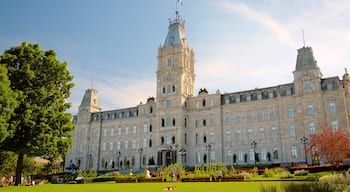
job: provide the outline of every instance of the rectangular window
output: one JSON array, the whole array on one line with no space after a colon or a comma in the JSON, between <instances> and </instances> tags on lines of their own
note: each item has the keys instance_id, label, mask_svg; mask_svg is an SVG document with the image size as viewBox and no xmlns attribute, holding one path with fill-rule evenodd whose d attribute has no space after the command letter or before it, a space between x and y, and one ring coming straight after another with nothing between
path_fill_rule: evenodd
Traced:
<instances>
[{"instance_id":1,"label":"rectangular window","mask_svg":"<svg viewBox=\"0 0 350 192\"><path fill-rule=\"evenodd\" d=\"M170 145L170 136L171 135L167 134L165 136L165 143L169 145Z\"/></svg>"},{"instance_id":2,"label":"rectangular window","mask_svg":"<svg viewBox=\"0 0 350 192\"><path fill-rule=\"evenodd\" d=\"M132 131L134 135L137 133L137 129L136 126L133 126L133 127Z\"/></svg>"},{"instance_id":3,"label":"rectangular window","mask_svg":"<svg viewBox=\"0 0 350 192\"><path fill-rule=\"evenodd\" d=\"M126 149L127 151L128 147L128 141L125 141L124 144L124 149Z\"/></svg>"},{"instance_id":4,"label":"rectangular window","mask_svg":"<svg viewBox=\"0 0 350 192\"><path fill-rule=\"evenodd\" d=\"M126 127L125 130L125 135L128 135L128 127Z\"/></svg>"},{"instance_id":5,"label":"rectangular window","mask_svg":"<svg viewBox=\"0 0 350 192\"><path fill-rule=\"evenodd\" d=\"M94 152L95 150L95 144L91 144L91 152Z\"/></svg>"},{"instance_id":6,"label":"rectangular window","mask_svg":"<svg viewBox=\"0 0 350 192\"><path fill-rule=\"evenodd\" d=\"M254 149L250 149L249 152L249 159L250 161L254 161L255 158L253 157L255 156L254 153Z\"/></svg>"},{"instance_id":7,"label":"rectangular window","mask_svg":"<svg viewBox=\"0 0 350 192\"><path fill-rule=\"evenodd\" d=\"M118 150L122 149L121 148L121 144L120 141L117 141L116 148Z\"/></svg>"},{"instance_id":8,"label":"rectangular window","mask_svg":"<svg viewBox=\"0 0 350 192\"><path fill-rule=\"evenodd\" d=\"M113 127L110 131L110 136L113 137L114 135L114 131Z\"/></svg>"},{"instance_id":9,"label":"rectangular window","mask_svg":"<svg viewBox=\"0 0 350 192\"><path fill-rule=\"evenodd\" d=\"M248 131L248 140L253 140L254 139L253 135L253 131L254 130L250 129Z\"/></svg>"},{"instance_id":10,"label":"rectangular window","mask_svg":"<svg viewBox=\"0 0 350 192\"><path fill-rule=\"evenodd\" d=\"M195 122L195 127L198 128L200 127L200 121L197 119Z\"/></svg>"},{"instance_id":11,"label":"rectangular window","mask_svg":"<svg viewBox=\"0 0 350 192\"><path fill-rule=\"evenodd\" d=\"M132 140L132 149L136 149L136 140Z\"/></svg>"},{"instance_id":12,"label":"rectangular window","mask_svg":"<svg viewBox=\"0 0 350 192\"><path fill-rule=\"evenodd\" d=\"M226 143L231 143L232 136L231 138L231 132L230 131L226 131Z\"/></svg>"},{"instance_id":13,"label":"rectangular window","mask_svg":"<svg viewBox=\"0 0 350 192\"><path fill-rule=\"evenodd\" d=\"M332 121L332 128L333 132L335 132L339 130L338 125L338 124L337 120L333 120L335 121Z\"/></svg>"},{"instance_id":14,"label":"rectangular window","mask_svg":"<svg viewBox=\"0 0 350 192\"><path fill-rule=\"evenodd\" d=\"M215 143L216 141L215 137L215 133L214 132L210 132L210 137L211 143Z\"/></svg>"},{"instance_id":15,"label":"rectangular window","mask_svg":"<svg viewBox=\"0 0 350 192\"><path fill-rule=\"evenodd\" d=\"M267 149L263 148L261 149L261 153L260 157L261 155L261 160L264 161L266 161L267 153L266 154L266 150Z\"/></svg>"},{"instance_id":16,"label":"rectangular window","mask_svg":"<svg viewBox=\"0 0 350 192\"><path fill-rule=\"evenodd\" d=\"M233 154L231 150L228 150L227 153L226 157L227 155L226 162L230 162L231 163L233 159Z\"/></svg>"},{"instance_id":17,"label":"rectangular window","mask_svg":"<svg viewBox=\"0 0 350 192\"><path fill-rule=\"evenodd\" d=\"M265 137L265 133L264 128L260 128L259 131L259 136L260 140L263 140Z\"/></svg>"},{"instance_id":18,"label":"rectangular window","mask_svg":"<svg viewBox=\"0 0 350 192\"><path fill-rule=\"evenodd\" d=\"M102 147L102 151L106 151L106 143L103 143Z\"/></svg>"},{"instance_id":19,"label":"rectangular window","mask_svg":"<svg viewBox=\"0 0 350 192\"><path fill-rule=\"evenodd\" d=\"M307 115L313 115L314 113L313 106L311 105L307 105Z\"/></svg>"},{"instance_id":20,"label":"rectangular window","mask_svg":"<svg viewBox=\"0 0 350 192\"><path fill-rule=\"evenodd\" d=\"M216 160L216 156L215 151L210 151L210 162L215 162Z\"/></svg>"},{"instance_id":21,"label":"rectangular window","mask_svg":"<svg viewBox=\"0 0 350 192\"><path fill-rule=\"evenodd\" d=\"M209 101L209 106L212 107L214 106L214 102L211 98Z\"/></svg>"},{"instance_id":22,"label":"rectangular window","mask_svg":"<svg viewBox=\"0 0 350 192\"><path fill-rule=\"evenodd\" d=\"M109 150L112 151L113 151L113 142L110 142Z\"/></svg>"},{"instance_id":23,"label":"rectangular window","mask_svg":"<svg viewBox=\"0 0 350 192\"><path fill-rule=\"evenodd\" d=\"M242 139L242 134L241 130L238 130L237 133L237 141L241 141Z\"/></svg>"},{"instance_id":24,"label":"rectangular window","mask_svg":"<svg viewBox=\"0 0 350 192\"><path fill-rule=\"evenodd\" d=\"M121 134L122 130L123 129L119 128L117 130L118 133L117 133L119 137Z\"/></svg>"},{"instance_id":25,"label":"rectangular window","mask_svg":"<svg viewBox=\"0 0 350 192\"><path fill-rule=\"evenodd\" d=\"M335 102L334 104L333 102L329 104L329 109L330 113L336 113L336 107Z\"/></svg>"},{"instance_id":26,"label":"rectangular window","mask_svg":"<svg viewBox=\"0 0 350 192\"><path fill-rule=\"evenodd\" d=\"M275 120L276 116L275 118L275 112L274 111L270 111L270 115L269 113L270 119L271 121Z\"/></svg>"},{"instance_id":27,"label":"rectangular window","mask_svg":"<svg viewBox=\"0 0 350 192\"><path fill-rule=\"evenodd\" d=\"M230 124L230 121L231 119L229 115L225 115L225 122L226 124Z\"/></svg>"},{"instance_id":28,"label":"rectangular window","mask_svg":"<svg viewBox=\"0 0 350 192\"><path fill-rule=\"evenodd\" d=\"M258 111L258 121L263 121L264 119L264 114L261 110L259 113Z\"/></svg>"},{"instance_id":29,"label":"rectangular window","mask_svg":"<svg viewBox=\"0 0 350 192\"><path fill-rule=\"evenodd\" d=\"M277 131L275 127L271 128L271 135L272 139L276 140L277 138Z\"/></svg>"},{"instance_id":30,"label":"rectangular window","mask_svg":"<svg viewBox=\"0 0 350 192\"><path fill-rule=\"evenodd\" d=\"M147 146L147 139L145 138L143 138L143 145L142 143L143 148L146 148Z\"/></svg>"},{"instance_id":31,"label":"rectangular window","mask_svg":"<svg viewBox=\"0 0 350 192\"><path fill-rule=\"evenodd\" d=\"M240 149L238 152L238 159L239 161L243 161L243 153Z\"/></svg>"},{"instance_id":32,"label":"rectangular window","mask_svg":"<svg viewBox=\"0 0 350 192\"><path fill-rule=\"evenodd\" d=\"M103 136L106 137L107 135L107 129L104 129L103 132Z\"/></svg>"},{"instance_id":33,"label":"rectangular window","mask_svg":"<svg viewBox=\"0 0 350 192\"><path fill-rule=\"evenodd\" d=\"M241 122L241 118L240 114L237 114L236 117L236 124L240 124Z\"/></svg>"},{"instance_id":34,"label":"rectangular window","mask_svg":"<svg viewBox=\"0 0 350 192\"><path fill-rule=\"evenodd\" d=\"M294 145L291 149L291 153L292 159L297 159L297 149Z\"/></svg>"},{"instance_id":35,"label":"rectangular window","mask_svg":"<svg viewBox=\"0 0 350 192\"><path fill-rule=\"evenodd\" d=\"M196 153L196 160L197 164L200 164L201 162L201 158L200 153L198 150Z\"/></svg>"},{"instance_id":36,"label":"rectangular window","mask_svg":"<svg viewBox=\"0 0 350 192\"><path fill-rule=\"evenodd\" d=\"M252 115L253 114L249 113L247 115L247 122L250 123L252 122Z\"/></svg>"},{"instance_id":37,"label":"rectangular window","mask_svg":"<svg viewBox=\"0 0 350 192\"><path fill-rule=\"evenodd\" d=\"M172 118L168 117L166 119L166 126L169 127L171 126L171 119Z\"/></svg>"},{"instance_id":38,"label":"rectangular window","mask_svg":"<svg viewBox=\"0 0 350 192\"><path fill-rule=\"evenodd\" d=\"M166 100L166 107L171 107L171 100Z\"/></svg>"},{"instance_id":39,"label":"rectangular window","mask_svg":"<svg viewBox=\"0 0 350 192\"><path fill-rule=\"evenodd\" d=\"M209 126L215 126L215 119L211 117L210 119L209 117Z\"/></svg>"},{"instance_id":40,"label":"rectangular window","mask_svg":"<svg viewBox=\"0 0 350 192\"><path fill-rule=\"evenodd\" d=\"M295 133L295 126L293 125L289 125L289 133L290 137L295 137L296 136Z\"/></svg>"},{"instance_id":41,"label":"rectangular window","mask_svg":"<svg viewBox=\"0 0 350 192\"><path fill-rule=\"evenodd\" d=\"M144 123L143 130L144 133L147 133L148 131L148 127L146 123Z\"/></svg>"},{"instance_id":42,"label":"rectangular window","mask_svg":"<svg viewBox=\"0 0 350 192\"><path fill-rule=\"evenodd\" d=\"M309 130L310 134L315 134L316 130L315 132L315 124L316 123L312 122L310 123L309 124Z\"/></svg>"},{"instance_id":43,"label":"rectangular window","mask_svg":"<svg viewBox=\"0 0 350 192\"><path fill-rule=\"evenodd\" d=\"M294 114L293 108L289 107L288 108L288 114L287 112L288 118L293 118Z\"/></svg>"}]
</instances>

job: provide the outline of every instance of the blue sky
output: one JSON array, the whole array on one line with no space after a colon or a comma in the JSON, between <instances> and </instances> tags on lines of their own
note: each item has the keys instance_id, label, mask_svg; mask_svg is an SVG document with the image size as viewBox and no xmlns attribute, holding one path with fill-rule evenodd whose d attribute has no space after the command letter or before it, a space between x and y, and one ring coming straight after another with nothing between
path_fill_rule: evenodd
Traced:
<instances>
[{"instance_id":1,"label":"blue sky","mask_svg":"<svg viewBox=\"0 0 350 192\"><path fill-rule=\"evenodd\" d=\"M0 52L20 44L22 41L39 43L44 50L52 49L58 52L58 60L68 62L69 69L75 78L70 101L73 105L70 112L76 113L86 88L94 87L98 90L103 110L133 107L146 100L150 96L156 96L157 48L164 42L168 28L168 19L174 17L176 0L61 0L57 1L37 0L2 0L0 4ZM342 76L345 68L350 66L350 0L290 0L286 1L274 0L183 0L184 4L179 10L182 17L185 21L186 33L189 44L195 51L196 65L196 90L206 87L212 94L218 89L222 92L233 92L278 85L292 82L298 48L303 46L302 30L304 30L306 46L311 46L324 77Z\"/></svg>"}]
</instances>

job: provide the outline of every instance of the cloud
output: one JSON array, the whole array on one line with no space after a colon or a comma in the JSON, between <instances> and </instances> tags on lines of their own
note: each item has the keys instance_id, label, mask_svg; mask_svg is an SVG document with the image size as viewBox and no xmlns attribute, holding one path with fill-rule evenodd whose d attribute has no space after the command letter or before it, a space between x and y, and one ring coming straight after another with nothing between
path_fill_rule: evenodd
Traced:
<instances>
[{"instance_id":1,"label":"cloud","mask_svg":"<svg viewBox=\"0 0 350 192\"><path fill-rule=\"evenodd\" d=\"M258 23L264 27L277 36L280 40L281 41L291 47L296 48L297 44L288 31L284 25L283 25L276 20L271 17L267 14L263 12L261 12L250 7L246 4L239 2L234 2L224 1L220 6L226 11L230 13L237 14L248 18Z\"/></svg>"}]
</instances>

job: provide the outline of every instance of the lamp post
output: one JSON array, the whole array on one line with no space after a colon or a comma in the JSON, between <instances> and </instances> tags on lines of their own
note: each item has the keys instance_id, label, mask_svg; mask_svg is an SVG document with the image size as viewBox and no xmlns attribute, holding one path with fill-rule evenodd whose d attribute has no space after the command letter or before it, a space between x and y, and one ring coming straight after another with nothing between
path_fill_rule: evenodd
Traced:
<instances>
[{"instance_id":1,"label":"lamp post","mask_svg":"<svg viewBox=\"0 0 350 192\"><path fill-rule=\"evenodd\" d=\"M307 156L306 145L308 141L308 138L304 136L301 138L300 139L301 142L304 146L305 160L305 162L306 166L308 161L307 160Z\"/></svg>"},{"instance_id":2,"label":"lamp post","mask_svg":"<svg viewBox=\"0 0 350 192\"><path fill-rule=\"evenodd\" d=\"M208 165L210 165L211 161L210 157L210 153L212 146L211 144L206 144L205 147L208 152L207 155L208 161Z\"/></svg>"},{"instance_id":3,"label":"lamp post","mask_svg":"<svg viewBox=\"0 0 350 192\"><path fill-rule=\"evenodd\" d=\"M140 155L140 170L142 168L141 165L141 161L143 150L143 148L139 148L138 151Z\"/></svg>"},{"instance_id":4,"label":"lamp post","mask_svg":"<svg viewBox=\"0 0 350 192\"><path fill-rule=\"evenodd\" d=\"M250 144L253 146L254 156L253 155L254 159L254 167L256 167L256 147L257 143L258 142L254 141Z\"/></svg>"}]
</instances>

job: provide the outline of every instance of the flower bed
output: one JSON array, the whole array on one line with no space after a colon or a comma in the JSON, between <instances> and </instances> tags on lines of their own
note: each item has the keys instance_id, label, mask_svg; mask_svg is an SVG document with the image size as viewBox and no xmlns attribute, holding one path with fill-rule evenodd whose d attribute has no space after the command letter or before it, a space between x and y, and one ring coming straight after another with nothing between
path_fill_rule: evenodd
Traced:
<instances>
[{"instance_id":1,"label":"flower bed","mask_svg":"<svg viewBox=\"0 0 350 192\"><path fill-rule=\"evenodd\" d=\"M137 179L137 182L141 183L145 183L148 182L146 183L151 182L163 182L163 178L157 177L153 178L141 178Z\"/></svg>"},{"instance_id":2,"label":"flower bed","mask_svg":"<svg viewBox=\"0 0 350 192\"><path fill-rule=\"evenodd\" d=\"M184 182L210 182L212 181L212 177L195 177L193 178L182 178L181 181Z\"/></svg>"},{"instance_id":3,"label":"flower bed","mask_svg":"<svg viewBox=\"0 0 350 192\"><path fill-rule=\"evenodd\" d=\"M230 181L246 181L246 177L242 175L237 175L239 176L224 176L222 179L223 182Z\"/></svg>"}]
</instances>

